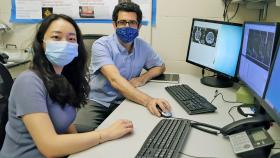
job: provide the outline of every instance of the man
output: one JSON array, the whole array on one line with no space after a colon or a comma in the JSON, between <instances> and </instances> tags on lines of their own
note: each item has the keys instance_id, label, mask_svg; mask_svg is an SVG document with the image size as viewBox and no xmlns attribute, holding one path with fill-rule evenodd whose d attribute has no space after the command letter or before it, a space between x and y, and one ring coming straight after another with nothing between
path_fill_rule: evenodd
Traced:
<instances>
[{"instance_id":1,"label":"man","mask_svg":"<svg viewBox=\"0 0 280 158\"><path fill-rule=\"evenodd\" d=\"M85 107L79 110L75 123L76 127L79 132L85 132L93 130L125 99L126 98L146 107L153 115L160 116L160 114L156 106L158 105L165 112L170 111L170 105L166 100L162 99L154 98L136 89L136 87L142 86L152 78L161 74L166 70L163 62L150 46L140 38L136 38L141 27L142 15L140 8L137 4L130 2L123 2L116 6L113 12L113 25L116 31L113 35L100 38L93 44L92 51L92 55L90 69L90 82L91 90L89 96L89 102ZM143 68L147 70L147 72L141 75L140 74Z\"/></svg>"}]
</instances>

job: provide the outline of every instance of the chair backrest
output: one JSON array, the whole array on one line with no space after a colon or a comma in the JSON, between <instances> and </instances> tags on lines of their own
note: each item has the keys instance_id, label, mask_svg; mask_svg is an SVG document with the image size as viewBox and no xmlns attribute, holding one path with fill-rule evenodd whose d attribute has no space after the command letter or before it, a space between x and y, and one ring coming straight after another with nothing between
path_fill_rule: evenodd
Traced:
<instances>
[{"instance_id":1,"label":"chair backrest","mask_svg":"<svg viewBox=\"0 0 280 158\"><path fill-rule=\"evenodd\" d=\"M91 58L92 50L91 51L92 45L94 42L96 40L103 36L107 36L106 35L100 34L83 34L85 35L81 35L83 36L83 40L86 50L88 54L88 57L87 66L89 66Z\"/></svg>"},{"instance_id":2,"label":"chair backrest","mask_svg":"<svg viewBox=\"0 0 280 158\"><path fill-rule=\"evenodd\" d=\"M6 132L5 131L5 126L8 120L8 100L13 83L13 80L11 75L7 69L3 64L0 64L0 150L2 147Z\"/></svg>"}]
</instances>

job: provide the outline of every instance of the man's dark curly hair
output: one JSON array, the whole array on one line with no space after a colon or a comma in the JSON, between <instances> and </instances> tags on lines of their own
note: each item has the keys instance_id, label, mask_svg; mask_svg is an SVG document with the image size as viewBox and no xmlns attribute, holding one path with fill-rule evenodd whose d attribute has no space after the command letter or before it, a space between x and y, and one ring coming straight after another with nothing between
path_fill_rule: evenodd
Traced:
<instances>
[{"instance_id":1,"label":"man's dark curly hair","mask_svg":"<svg viewBox=\"0 0 280 158\"><path fill-rule=\"evenodd\" d=\"M138 4L131 2L123 2L119 3L119 4L115 6L113 13L112 18L114 22L117 22L118 18L118 14L120 11L131 12L135 12L137 15L137 20L138 24L141 24L142 20L142 12Z\"/></svg>"}]
</instances>

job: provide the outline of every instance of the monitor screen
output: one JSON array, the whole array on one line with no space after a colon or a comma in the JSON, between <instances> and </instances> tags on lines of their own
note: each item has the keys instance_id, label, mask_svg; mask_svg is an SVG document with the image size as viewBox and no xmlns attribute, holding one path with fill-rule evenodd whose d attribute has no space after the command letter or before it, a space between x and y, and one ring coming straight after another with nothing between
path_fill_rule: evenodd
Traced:
<instances>
[{"instance_id":1,"label":"monitor screen","mask_svg":"<svg viewBox=\"0 0 280 158\"><path fill-rule=\"evenodd\" d=\"M260 97L263 97L264 92L267 81L270 68L276 41L275 39L277 28L277 23L260 23L246 22L244 25L244 31L241 51L240 62L238 74L240 80L244 82L250 89Z\"/></svg>"},{"instance_id":2,"label":"monitor screen","mask_svg":"<svg viewBox=\"0 0 280 158\"><path fill-rule=\"evenodd\" d=\"M221 73L229 76L234 77L236 73L236 69L241 45L242 33L242 25L240 24L230 23L218 21L210 20L197 19L193 19L191 34L186 61L190 63L194 64L203 68L207 68L215 72Z\"/></svg>"},{"instance_id":3,"label":"monitor screen","mask_svg":"<svg viewBox=\"0 0 280 158\"><path fill-rule=\"evenodd\" d=\"M267 88L264 99L267 104L263 105L267 112L274 120L278 122L279 126L280 124L280 97L279 92L280 86L279 82L280 76L280 47L279 49L280 44L278 44L278 49L277 53L272 70L270 76L269 82L268 83Z\"/></svg>"},{"instance_id":4,"label":"monitor screen","mask_svg":"<svg viewBox=\"0 0 280 158\"><path fill-rule=\"evenodd\" d=\"M233 77L235 76L235 74L238 58L241 44L242 34L242 25L238 24L231 23L227 23L223 22L210 20L194 19L192 26L191 35L187 57L187 61L200 66L208 68L217 72L220 72Z\"/></svg>"}]
</instances>

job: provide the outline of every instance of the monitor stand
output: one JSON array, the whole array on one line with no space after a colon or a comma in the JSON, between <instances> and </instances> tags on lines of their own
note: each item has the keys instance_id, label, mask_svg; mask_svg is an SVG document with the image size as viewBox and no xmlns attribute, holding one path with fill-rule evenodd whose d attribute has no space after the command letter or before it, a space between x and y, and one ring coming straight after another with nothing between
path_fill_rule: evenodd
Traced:
<instances>
[{"instance_id":1,"label":"monitor stand","mask_svg":"<svg viewBox=\"0 0 280 158\"><path fill-rule=\"evenodd\" d=\"M213 76L208 76L202 77L200 81L201 81L202 84L213 87L221 88L232 87L233 85L233 80L230 79L230 78L220 75L217 75Z\"/></svg>"}]
</instances>

